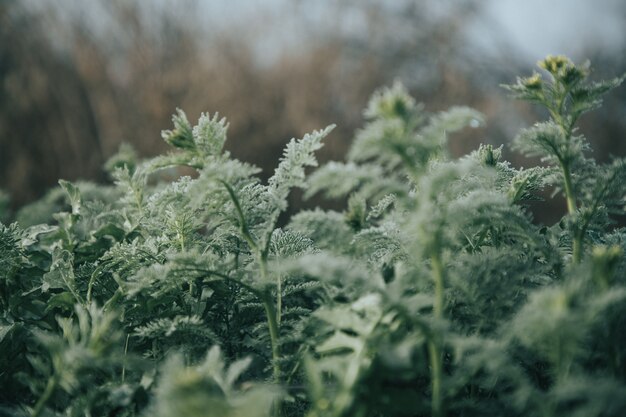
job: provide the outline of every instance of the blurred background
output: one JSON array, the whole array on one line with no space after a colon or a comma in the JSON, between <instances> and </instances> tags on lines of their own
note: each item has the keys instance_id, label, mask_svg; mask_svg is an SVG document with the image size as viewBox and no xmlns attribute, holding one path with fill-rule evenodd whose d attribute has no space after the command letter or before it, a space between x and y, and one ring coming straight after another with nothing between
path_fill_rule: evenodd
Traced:
<instances>
[{"instance_id":1,"label":"blurred background","mask_svg":"<svg viewBox=\"0 0 626 417\"><path fill-rule=\"evenodd\" d=\"M170 117L177 106L185 110L193 123L201 111L218 112L230 121L228 148L235 157L259 165L267 178L272 173L284 145L291 138L334 122L338 125L321 154L321 160L342 159L355 130L362 124L362 111L372 91L399 78L430 112L461 104L472 106L486 114L488 126L451 139L452 154L462 155L483 142L506 145L520 129L545 116L537 109L509 99L498 84L514 82L516 75L530 75L537 61L547 54L565 54L577 62L590 59L597 78L620 75L626 71L626 2L622 0L483 0L208 0L204 1L58 0L0 0L0 187L9 193L13 209L40 197L61 178L106 181L102 166L124 141L132 144L141 156L152 156L166 149L159 132L170 127ZM626 154L626 87L622 87L608 97L602 110L583 116L581 128L593 144L598 160ZM504 152L517 165L531 164L513 153Z\"/></svg>"}]
</instances>

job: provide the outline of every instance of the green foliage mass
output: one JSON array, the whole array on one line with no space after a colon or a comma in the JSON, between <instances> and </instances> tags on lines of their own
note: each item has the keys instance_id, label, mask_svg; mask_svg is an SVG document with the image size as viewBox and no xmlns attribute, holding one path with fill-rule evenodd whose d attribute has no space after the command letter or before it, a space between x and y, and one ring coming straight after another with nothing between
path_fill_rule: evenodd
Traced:
<instances>
[{"instance_id":1,"label":"green foliage mass","mask_svg":"<svg viewBox=\"0 0 626 417\"><path fill-rule=\"evenodd\" d=\"M142 162L127 145L106 164L112 185L63 182L42 200L12 215L5 209L7 197L0 195L0 218L17 221L0 225L0 416L238 416L375 417L426 416L616 416L626 416L626 229L615 226L626 205L626 161L620 158L601 165L588 155L589 145L575 125L580 115L599 106L602 95L620 84L624 77L606 82L589 82L589 64L576 65L564 57L548 57L538 65L544 70L507 87L516 97L545 106L550 118L522 131L513 142L518 151L542 158L543 166L518 170L502 159L502 148L485 145L460 159L451 158L446 149L448 135L465 127L476 127L485 121L479 113L464 106L429 115L399 83L375 93L365 111L366 124L357 134L346 162L331 162L308 174L318 164L314 155L333 126L290 141L273 175L266 184L257 179L258 168L234 159L223 149L229 124L217 115L203 114L194 127L180 109L173 118L174 128L161 134L173 151ZM348 198L345 211L301 210L281 229L278 223L293 188L303 188L306 197L320 192L330 198ZM544 227L533 224L527 203L547 188L564 197L568 213L556 224ZM176 177L176 167L192 167L193 176Z\"/></svg>"}]
</instances>

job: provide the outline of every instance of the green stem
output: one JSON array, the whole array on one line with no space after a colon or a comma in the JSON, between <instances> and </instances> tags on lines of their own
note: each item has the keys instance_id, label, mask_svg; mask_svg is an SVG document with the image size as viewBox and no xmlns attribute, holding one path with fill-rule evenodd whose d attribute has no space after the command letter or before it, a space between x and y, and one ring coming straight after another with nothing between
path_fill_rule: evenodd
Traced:
<instances>
[{"instance_id":1,"label":"green stem","mask_svg":"<svg viewBox=\"0 0 626 417\"><path fill-rule=\"evenodd\" d=\"M123 291L118 286L118 288L114 293L112 297L104 304L103 309L105 311L109 311L110 308L114 306L117 302L123 295Z\"/></svg>"},{"instance_id":2,"label":"green stem","mask_svg":"<svg viewBox=\"0 0 626 417\"><path fill-rule=\"evenodd\" d=\"M130 334L127 334L125 343L124 352L124 357L122 371L121 378L121 382L124 383L125 382L126 366L127 355L129 343Z\"/></svg>"},{"instance_id":3,"label":"green stem","mask_svg":"<svg viewBox=\"0 0 626 417\"><path fill-rule=\"evenodd\" d=\"M569 215L570 214L574 214L576 210L576 200L573 191L571 176L569 168L565 163L561 163L561 167L563 172L564 179L564 183L567 205Z\"/></svg>"},{"instance_id":4,"label":"green stem","mask_svg":"<svg viewBox=\"0 0 626 417\"><path fill-rule=\"evenodd\" d=\"M432 340L428 344L429 357L431 364L431 369L432 391L431 403L432 417L444 417L443 404L443 400L441 395L442 367L442 362L441 349L438 341Z\"/></svg>"},{"instance_id":5,"label":"green stem","mask_svg":"<svg viewBox=\"0 0 626 417\"><path fill-rule=\"evenodd\" d=\"M185 252L186 248L185 245L185 238L183 233L182 232L178 232L178 235L180 247L181 252Z\"/></svg>"},{"instance_id":6,"label":"green stem","mask_svg":"<svg viewBox=\"0 0 626 417\"><path fill-rule=\"evenodd\" d=\"M279 334L279 324L277 320L277 315L273 300L270 292L268 291L264 293L263 304L265 311L269 329L272 355L273 380L275 384L279 385L281 380L280 357ZM282 406L281 401L277 399L273 402L272 411L272 417L280 417L282 414Z\"/></svg>"},{"instance_id":7,"label":"green stem","mask_svg":"<svg viewBox=\"0 0 626 417\"><path fill-rule=\"evenodd\" d=\"M254 238L249 231L247 223L240 203L233 188L226 181L219 180L223 185L226 189L234 205L239 219L240 227L241 232L243 237L249 245L251 249L255 251L259 251L258 245Z\"/></svg>"},{"instance_id":8,"label":"green stem","mask_svg":"<svg viewBox=\"0 0 626 417\"><path fill-rule=\"evenodd\" d=\"M279 334L281 301L281 297L280 274L278 277L277 296L276 305L275 305L270 291L265 291L262 298L269 328L272 354L273 378L276 384L280 384L281 375L281 371L279 362L280 358ZM258 261L260 269L262 282L268 282L268 276L267 261L269 254L269 250L271 242L271 231L263 249L257 251Z\"/></svg>"},{"instance_id":9,"label":"green stem","mask_svg":"<svg viewBox=\"0 0 626 417\"><path fill-rule=\"evenodd\" d=\"M280 274L277 274L277 288L276 313L277 323L280 328L280 326L282 313L282 278Z\"/></svg>"},{"instance_id":10,"label":"green stem","mask_svg":"<svg viewBox=\"0 0 626 417\"><path fill-rule=\"evenodd\" d=\"M46 403L50 398L56 388L58 382L57 381L56 375L52 375L48 380L44 391L42 395L34 407L30 417L38 417L43 410Z\"/></svg>"},{"instance_id":11,"label":"green stem","mask_svg":"<svg viewBox=\"0 0 626 417\"><path fill-rule=\"evenodd\" d=\"M564 179L564 186L566 198L568 212L571 216L575 214L577 207L575 195L573 189L570 170L568 165L562 162L560 163ZM572 260L574 264L580 263L582 254L582 235L576 229L572 236Z\"/></svg>"},{"instance_id":12,"label":"green stem","mask_svg":"<svg viewBox=\"0 0 626 417\"><path fill-rule=\"evenodd\" d=\"M265 244L262 248L259 243L252 235L249 229L240 203L234 189L225 181L219 180L226 189L235 207L239 220L241 233L253 252L256 253L261 275L261 280L264 284L268 282L268 277L267 262L271 245L271 237L278 218L274 218L274 225L269 231ZM280 385L281 371L279 362L280 358L279 331L280 318L277 314L277 310L270 291L263 291L260 295L266 314L269 329L272 354L273 382ZM277 401L274 405L274 416L281 416L281 404ZM280 300L278 305L280 310ZM278 290L280 293L280 284Z\"/></svg>"},{"instance_id":13,"label":"green stem","mask_svg":"<svg viewBox=\"0 0 626 417\"><path fill-rule=\"evenodd\" d=\"M271 344L273 368L273 378L275 383L280 383L281 373L279 361L280 357L279 336L279 331L275 307L270 295L268 293L263 300L263 305L265 310L268 323Z\"/></svg>"},{"instance_id":14,"label":"green stem","mask_svg":"<svg viewBox=\"0 0 626 417\"><path fill-rule=\"evenodd\" d=\"M442 353L442 346L441 333L434 331L428 344L429 359L431 364L432 395L431 399L432 417L443 417L445 414L443 408L442 385L443 374ZM443 308L444 300L443 296L444 284L444 270L439 251L435 251L431 256L431 265L435 287L435 296L433 310L433 315L436 321L443 319Z\"/></svg>"},{"instance_id":15,"label":"green stem","mask_svg":"<svg viewBox=\"0 0 626 417\"><path fill-rule=\"evenodd\" d=\"M565 102L569 93L569 88L555 81L556 90L558 99L558 107L548 106L549 111L553 119L560 127L564 136L569 143L571 139L572 128L576 118L569 120L564 115L565 110L564 108ZM567 163L557 154L563 174L564 180L564 186L568 211L569 215L574 215L577 208L576 200L572 184L569 162ZM574 230L572 237L572 261L575 265L580 262L582 253L582 235L578 230Z\"/></svg>"},{"instance_id":16,"label":"green stem","mask_svg":"<svg viewBox=\"0 0 626 417\"><path fill-rule=\"evenodd\" d=\"M92 299L93 286L94 286L97 276L100 272L102 270L101 266L98 266L91 275L88 285L87 296L86 294L87 303L91 303Z\"/></svg>"}]
</instances>

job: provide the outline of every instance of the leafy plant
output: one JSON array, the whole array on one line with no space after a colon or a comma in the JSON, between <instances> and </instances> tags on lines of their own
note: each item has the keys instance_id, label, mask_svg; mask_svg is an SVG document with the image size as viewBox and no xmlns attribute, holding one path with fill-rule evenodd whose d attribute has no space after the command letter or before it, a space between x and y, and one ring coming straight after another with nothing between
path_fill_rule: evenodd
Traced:
<instances>
[{"instance_id":1,"label":"leafy plant","mask_svg":"<svg viewBox=\"0 0 626 417\"><path fill-rule=\"evenodd\" d=\"M589 64L575 65L565 57L548 57L539 64L544 71L505 87L517 97L545 106L550 119L522 131L513 143L521 152L541 157L546 165L518 170L502 159L501 149L486 145L456 160L445 149L450 133L485 123L479 113L463 106L430 115L397 83L374 94L365 112L366 124L358 133L345 162L330 162L307 176L308 168L318 166L314 155L332 126L290 141L270 181L261 183L255 167L236 160L223 150L228 124L217 115L202 114L195 127L179 109L163 139L174 149L168 154L141 162L128 146L106 164L113 185L60 182L61 189L14 214L18 222L0 226L0 415L231 416L529 416L622 416L626 410L626 284L624 280L626 231L614 223L624 213L626 164L621 158L601 165L588 156L589 145L574 125L581 114L599 106L602 95L623 81L589 82ZM344 212L315 210L296 213L283 228L278 226L292 189L348 200ZM538 191L551 187L565 196L566 215L555 225L535 225L525 201L539 198ZM170 178L181 165L195 170L195 175Z\"/></svg>"}]
</instances>

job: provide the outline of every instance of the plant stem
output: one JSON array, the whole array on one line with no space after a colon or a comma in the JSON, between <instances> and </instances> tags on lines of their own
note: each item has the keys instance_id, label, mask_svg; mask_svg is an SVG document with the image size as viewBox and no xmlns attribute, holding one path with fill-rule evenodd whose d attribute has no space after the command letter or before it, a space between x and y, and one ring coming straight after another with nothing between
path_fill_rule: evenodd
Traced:
<instances>
[{"instance_id":1,"label":"plant stem","mask_svg":"<svg viewBox=\"0 0 626 417\"><path fill-rule=\"evenodd\" d=\"M126 364L128 348L129 342L130 334L127 334L125 343L124 352L124 357L122 371L121 378L121 382L124 383L125 382Z\"/></svg>"},{"instance_id":2,"label":"plant stem","mask_svg":"<svg viewBox=\"0 0 626 417\"><path fill-rule=\"evenodd\" d=\"M442 364L441 349L438 341L432 340L428 344L429 357L431 364L431 369L432 391L431 403L432 417L444 417L443 407L443 403L441 394Z\"/></svg>"},{"instance_id":3,"label":"plant stem","mask_svg":"<svg viewBox=\"0 0 626 417\"><path fill-rule=\"evenodd\" d=\"M570 214L574 214L576 210L576 202L575 197L573 193L573 189L571 180L571 176L568 165L562 164L561 165L564 177L564 182L566 197L568 212Z\"/></svg>"},{"instance_id":4,"label":"plant stem","mask_svg":"<svg viewBox=\"0 0 626 417\"><path fill-rule=\"evenodd\" d=\"M36 404L31 414L31 417L38 417L43 410L46 403L49 399L53 393L56 388L57 382L56 375L52 375L48 380L44 391L42 395Z\"/></svg>"},{"instance_id":5,"label":"plant stem","mask_svg":"<svg viewBox=\"0 0 626 417\"><path fill-rule=\"evenodd\" d=\"M281 297L280 274L278 280L277 293L278 291L276 305L270 291L266 291L261 295L267 318L270 335L272 353L273 371L273 379L276 384L280 383L281 373L279 362L280 356L279 336ZM257 250L258 262L261 274L261 279L263 283L268 283L268 272L267 265L271 240L271 231L267 237L265 245L262 250L257 246Z\"/></svg>"},{"instance_id":6,"label":"plant stem","mask_svg":"<svg viewBox=\"0 0 626 417\"><path fill-rule=\"evenodd\" d=\"M237 196L233 188L225 181L219 180L219 182L223 184L227 191L235 207L239 220L240 225L240 230L243 237L249 245L253 251L259 251L258 245L256 241L249 231L248 227L241 205Z\"/></svg>"},{"instance_id":7,"label":"plant stem","mask_svg":"<svg viewBox=\"0 0 626 417\"><path fill-rule=\"evenodd\" d=\"M268 290L263 297L263 303L269 328L272 356L273 379L275 384L280 384L281 376L281 371L279 361L280 357L279 334L279 326L277 320L276 310L270 293ZM282 406L280 400L274 400L272 415L275 417L280 417L282 413Z\"/></svg>"},{"instance_id":8,"label":"plant stem","mask_svg":"<svg viewBox=\"0 0 626 417\"><path fill-rule=\"evenodd\" d=\"M279 362L280 357L279 336L279 331L275 307L271 295L267 292L266 295L263 299L263 305L265 310L268 323L271 344L273 368L273 378L275 383L280 383L281 372Z\"/></svg>"},{"instance_id":9,"label":"plant stem","mask_svg":"<svg viewBox=\"0 0 626 417\"><path fill-rule=\"evenodd\" d=\"M92 299L92 293L94 284L98 274L99 274L102 269L102 265L99 265L94 271L91 275L88 285L87 296L86 294L87 303L91 303Z\"/></svg>"},{"instance_id":10,"label":"plant stem","mask_svg":"<svg viewBox=\"0 0 626 417\"><path fill-rule=\"evenodd\" d=\"M433 331L428 346L429 357L431 366L432 395L431 399L432 417L443 417L445 414L443 409L442 386L443 373L442 364L442 347L441 334L437 331ZM435 287L435 296L433 310L433 315L436 322L443 318L443 304L444 272L439 251L435 251L431 257L431 265Z\"/></svg>"},{"instance_id":11,"label":"plant stem","mask_svg":"<svg viewBox=\"0 0 626 417\"><path fill-rule=\"evenodd\" d=\"M250 232L241 205L233 188L227 182L220 180L220 181L226 189L235 207L240 223L240 230L243 237L249 245L252 251L256 253L261 275L261 282L267 283L268 274L267 265L271 242L272 233L278 219L274 219L274 225L269 232L264 247L261 248L260 245ZM269 329L272 354L273 380L275 384L280 384L281 374L280 364L279 327L280 320L270 291L263 291L260 295L266 314ZM274 416L281 416L281 404L277 401L274 405ZM279 284L278 291L281 290Z\"/></svg>"},{"instance_id":12,"label":"plant stem","mask_svg":"<svg viewBox=\"0 0 626 417\"><path fill-rule=\"evenodd\" d=\"M573 189L570 170L568 165L562 162L560 163L564 179L564 186L566 197L567 207L569 215L574 215L577 208L576 200ZM582 236L576 229L572 236L572 259L573 263L578 263L581 261L582 249Z\"/></svg>"},{"instance_id":13,"label":"plant stem","mask_svg":"<svg viewBox=\"0 0 626 417\"><path fill-rule=\"evenodd\" d=\"M277 274L277 281L276 283L277 287L276 292L277 290L276 311L277 323L280 328L280 326L282 313L282 278L280 274Z\"/></svg>"},{"instance_id":14,"label":"plant stem","mask_svg":"<svg viewBox=\"0 0 626 417\"><path fill-rule=\"evenodd\" d=\"M111 307L115 305L119 299L123 296L123 292L121 288L118 287L118 288L114 293L110 299L104 304L103 309L104 311L108 311Z\"/></svg>"}]
</instances>

